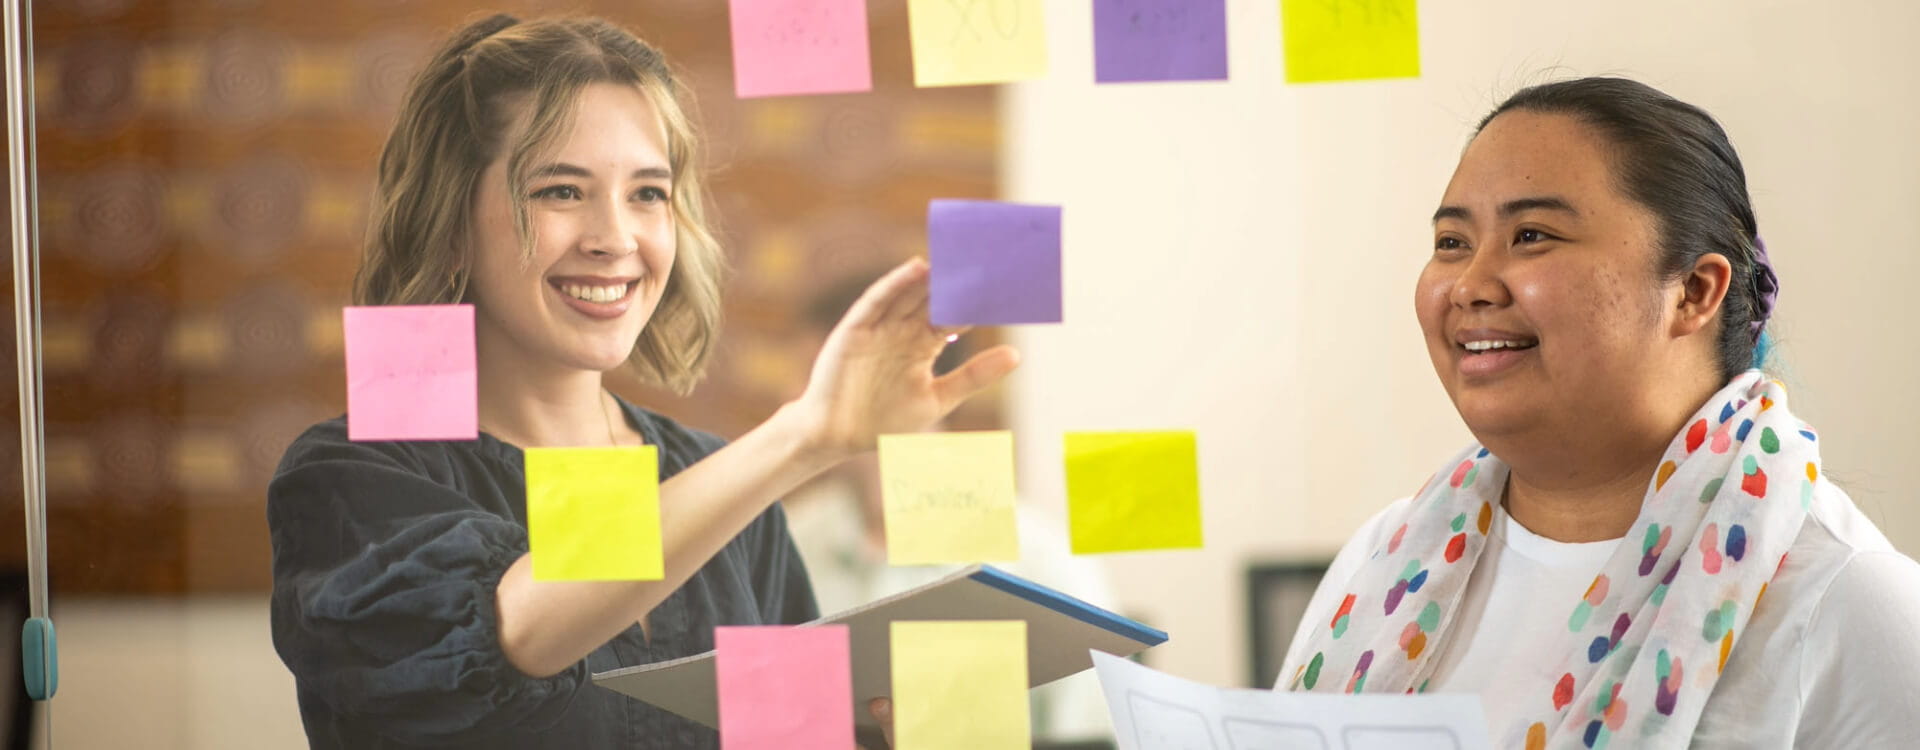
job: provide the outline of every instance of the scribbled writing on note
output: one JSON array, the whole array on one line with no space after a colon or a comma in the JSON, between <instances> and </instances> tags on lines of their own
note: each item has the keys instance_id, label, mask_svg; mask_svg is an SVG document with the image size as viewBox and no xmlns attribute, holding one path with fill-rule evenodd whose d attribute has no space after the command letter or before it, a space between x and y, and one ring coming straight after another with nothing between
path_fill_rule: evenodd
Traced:
<instances>
[{"instance_id":1,"label":"scribbled writing on note","mask_svg":"<svg viewBox=\"0 0 1920 750\"><path fill-rule=\"evenodd\" d=\"M929 321L938 326L1001 325L1062 322L1063 318L1062 242L1062 207L973 200L934 199L929 203L927 237L931 273Z\"/></svg>"},{"instance_id":2,"label":"scribbled writing on note","mask_svg":"<svg viewBox=\"0 0 1920 750\"><path fill-rule=\"evenodd\" d=\"M1068 432L1064 440L1071 548L1077 554L1083 554L1202 547L1203 535L1196 433L1189 431Z\"/></svg>"},{"instance_id":3,"label":"scribbled writing on note","mask_svg":"<svg viewBox=\"0 0 1920 750\"><path fill-rule=\"evenodd\" d=\"M1047 67L1044 12L1045 0L907 0L916 84L921 87L997 83L1044 77Z\"/></svg>"},{"instance_id":4,"label":"scribbled writing on note","mask_svg":"<svg viewBox=\"0 0 1920 750\"><path fill-rule=\"evenodd\" d=\"M349 440L360 441L409 440L472 440L477 438L477 389L473 307L469 305L344 307L343 311Z\"/></svg>"},{"instance_id":5,"label":"scribbled writing on note","mask_svg":"<svg viewBox=\"0 0 1920 750\"><path fill-rule=\"evenodd\" d=\"M1282 32L1287 82L1298 83L1409 77L1419 76L1418 18L1415 0L1281 0Z\"/></svg>"},{"instance_id":6,"label":"scribbled writing on note","mask_svg":"<svg viewBox=\"0 0 1920 750\"><path fill-rule=\"evenodd\" d=\"M871 68L865 0L730 0L730 21L737 95L742 98L867 91L871 89Z\"/></svg>"},{"instance_id":7,"label":"scribbled writing on note","mask_svg":"<svg viewBox=\"0 0 1920 750\"><path fill-rule=\"evenodd\" d=\"M930 433L882 436L878 442L886 536L889 562L900 566L1018 560L1019 555L1012 436L1008 431L988 432Z\"/></svg>"},{"instance_id":8,"label":"scribbled writing on note","mask_svg":"<svg viewBox=\"0 0 1920 750\"><path fill-rule=\"evenodd\" d=\"M1228 74L1226 0L1094 0L1095 79L1100 83L1199 80L1225 80Z\"/></svg>"}]
</instances>

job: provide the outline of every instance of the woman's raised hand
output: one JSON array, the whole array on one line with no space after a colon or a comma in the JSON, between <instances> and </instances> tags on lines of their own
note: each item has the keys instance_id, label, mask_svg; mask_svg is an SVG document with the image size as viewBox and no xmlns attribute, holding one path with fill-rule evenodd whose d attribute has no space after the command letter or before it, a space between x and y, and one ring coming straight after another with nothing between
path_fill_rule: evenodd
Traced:
<instances>
[{"instance_id":1,"label":"woman's raised hand","mask_svg":"<svg viewBox=\"0 0 1920 750\"><path fill-rule=\"evenodd\" d=\"M934 377L933 364L950 337L967 329L934 327L929 321L929 267L918 257L890 271L866 290L829 335L815 363L805 391L791 406L806 420L817 446L832 456L843 457L873 449L879 434L918 432L937 422L968 398L1002 379L1018 365L1018 354L1009 346L1000 346L978 354L944 376Z\"/></svg>"}]
</instances>

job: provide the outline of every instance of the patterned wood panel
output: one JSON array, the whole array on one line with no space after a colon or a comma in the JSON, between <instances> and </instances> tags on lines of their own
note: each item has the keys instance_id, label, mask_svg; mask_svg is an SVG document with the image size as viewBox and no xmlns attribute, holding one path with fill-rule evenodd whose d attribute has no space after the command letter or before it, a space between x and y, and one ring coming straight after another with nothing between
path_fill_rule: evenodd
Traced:
<instances>
[{"instance_id":1,"label":"patterned wood panel","mask_svg":"<svg viewBox=\"0 0 1920 750\"><path fill-rule=\"evenodd\" d=\"M287 442L307 424L339 414L344 404L339 309L346 301L377 152L405 83L444 32L490 8L442 0L138 0L42 0L36 9L51 575L56 593L232 591L267 587L269 550L263 519L264 485ZM511 2L490 6L526 15L587 12L619 21L661 47L694 84L715 172L714 192L731 263L726 334L709 380L690 398L673 397L620 376L616 389L694 425L729 435L749 429L802 386L820 335L805 314L823 293L924 250L924 211L930 197L993 197L999 136L994 88L913 89L904 2L869 3L875 73L873 93L741 101L733 97L725 3L720 0L626 0L619 2ZM7 429L0 437L0 481L20 486L12 367L4 373ZM991 394L954 419L957 429L999 426L999 396ZM23 559L20 533L0 533L0 556ZM18 493L10 493L9 528L20 528ZM969 337L990 345L992 331Z\"/></svg>"}]
</instances>

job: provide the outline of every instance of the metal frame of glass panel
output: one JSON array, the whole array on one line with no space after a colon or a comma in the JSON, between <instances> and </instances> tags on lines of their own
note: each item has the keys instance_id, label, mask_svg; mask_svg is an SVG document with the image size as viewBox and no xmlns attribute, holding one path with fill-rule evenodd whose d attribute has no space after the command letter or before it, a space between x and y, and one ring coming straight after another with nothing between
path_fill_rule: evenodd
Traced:
<instances>
[{"instance_id":1,"label":"metal frame of glass panel","mask_svg":"<svg viewBox=\"0 0 1920 750\"><path fill-rule=\"evenodd\" d=\"M22 472L29 587L29 619L23 629L23 669L28 695L37 701L50 699L58 685L52 625L48 617L47 568L45 518L43 395L40 336L41 324L37 207L37 178L34 124L31 0L4 0L4 26L9 197L20 415Z\"/></svg>"}]
</instances>

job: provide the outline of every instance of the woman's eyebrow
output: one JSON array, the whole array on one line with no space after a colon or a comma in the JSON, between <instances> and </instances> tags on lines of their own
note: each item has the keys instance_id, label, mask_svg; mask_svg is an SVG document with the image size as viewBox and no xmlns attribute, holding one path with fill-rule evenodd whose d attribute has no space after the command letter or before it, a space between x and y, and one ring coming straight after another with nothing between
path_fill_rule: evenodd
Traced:
<instances>
[{"instance_id":1,"label":"woman's eyebrow","mask_svg":"<svg viewBox=\"0 0 1920 750\"><path fill-rule=\"evenodd\" d=\"M590 178L593 176L590 170L576 165L561 162L543 165L529 172L529 179L539 179L555 177L570 177L584 179Z\"/></svg>"},{"instance_id":2,"label":"woman's eyebrow","mask_svg":"<svg viewBox=\"0 0 1920 750\"><path fill-rule=\"evenodd\" d=\"M555 177L570 177L588 180L594 176L590 170L570 163L556 162L536 168L529 175L530 179L539 179ZM628 179L671 179L671 170L665 167L644 167L635 170Z\"/></svg>"},{"instance_id":3,"label":"woman's eyebrow","mask_svg":"<svg viewBox=\"0 0 1920 750\"><path fill-rule=\"evenodd\" d=\"M1499 209L1500 218L1510 218L1520 213L1531 210L1544 210L1562 212L1576 216L1580 213L1567 201L1557 196L1534 196L1509 201L1501 205Z\"/></svg>"},{"instance_id":4,"label":"woman's eyebrow","mask_svg":"<svg viewBox=\"0 0 1920 750\"><path fill-rule=\"evenodd\" d=\"M1521 198L1502 203L1498 210L1499 217L1505 219L1529 210L1545 210L1562 212L1577 216L1580 212L1561 197L1548 195ZM1435 224L1444 219L1453 219L1472 222L1473 213L1465 206L1443 205L1434 213L1433 220Z\"/></svg>"},{"instance_id":5,"label":"woman's eyebrow","mask_svg":"<svg viewBox=\"0 0 1920 750\"><path fill-rule=\"evenodd\" d=\"M1435 213L1432 220L1435 224L1444 219L1453 219L1471 223L1472 215L1467 208L1460 206L1442 205Z\"/></svg>"}]
</instances>

